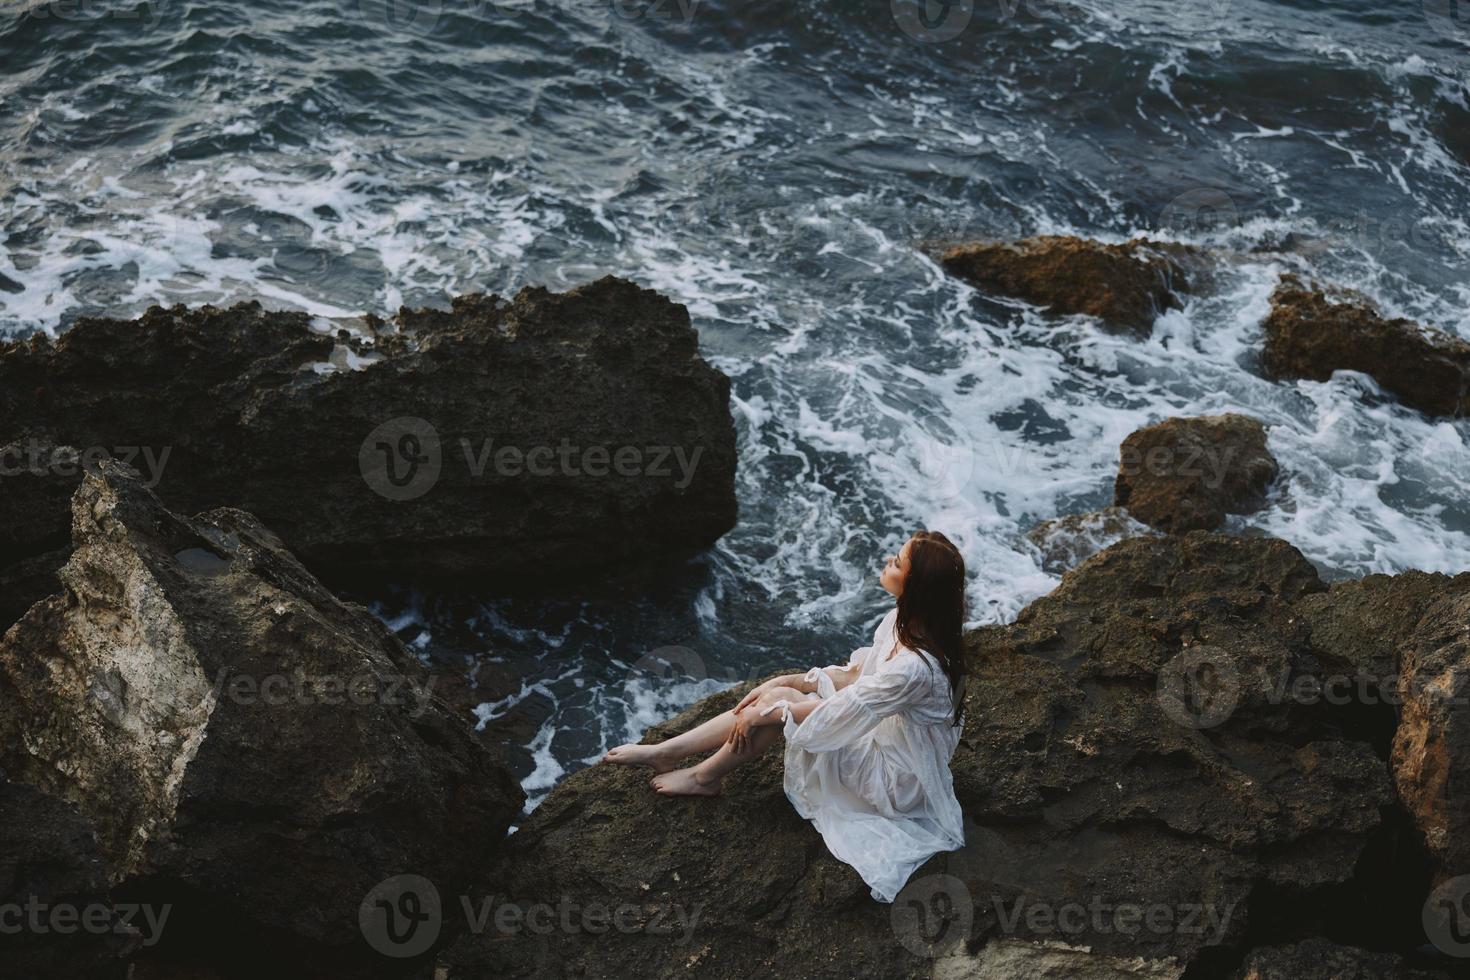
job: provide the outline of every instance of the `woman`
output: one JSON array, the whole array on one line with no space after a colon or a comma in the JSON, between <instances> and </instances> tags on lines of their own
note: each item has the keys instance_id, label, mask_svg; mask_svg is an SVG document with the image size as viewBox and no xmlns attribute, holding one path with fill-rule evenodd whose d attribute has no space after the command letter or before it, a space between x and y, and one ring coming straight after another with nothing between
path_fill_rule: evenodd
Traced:
<instances>
[{"instance_id":1,"label":"woman","mask_svg":"<svg viewBox=\"0 0 1470 980\"><path fill-rule=\"evenodd\" d=\"M760 754L782 735L786 738L784 789L798 812L815 824L833 855L857 869L878 901L891 903L912 872L934 854L964 845L961 813L948 765L960 736L963 688L964 563L956 547L942 534L921 530L885 563L879 582L898 602L876 629L872 645L855 651L846 666L832 666L772 679L752 690L735 708L659 745L625 744L605 754L605 762L654 767L653 787L664 795L717 795L724 774ZM679 759L718 747L718 751L691 768L673 769Z\"/></svg>"}]
</instances>

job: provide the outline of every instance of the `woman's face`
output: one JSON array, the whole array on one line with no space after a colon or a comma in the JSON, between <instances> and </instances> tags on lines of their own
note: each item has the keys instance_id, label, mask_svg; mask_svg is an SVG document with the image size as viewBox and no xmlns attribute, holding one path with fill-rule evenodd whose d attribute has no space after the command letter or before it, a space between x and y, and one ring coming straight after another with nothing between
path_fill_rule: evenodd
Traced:
<instances>
[{"instance_id":1,"label":"woman's face","mask_svg":"<svg viewBox=\"0 0 1470 980\"><path fill-rule=\"evenodd\" d=\"M900 550L897 555L887 557L885 565L880 575L880 583L886 591L896 597L901 596L904 584L909 568L909 556L912 544L912 538Z\"/></svg>"}]
</instances>

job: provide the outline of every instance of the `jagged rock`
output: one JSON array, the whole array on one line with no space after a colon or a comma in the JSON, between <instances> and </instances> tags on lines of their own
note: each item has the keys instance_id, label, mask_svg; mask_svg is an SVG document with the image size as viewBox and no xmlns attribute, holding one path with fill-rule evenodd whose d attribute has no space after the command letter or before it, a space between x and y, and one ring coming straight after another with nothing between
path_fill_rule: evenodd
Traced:
<instances>
[{"instance_id":1,"label":"jagged rock","mask_svg":"<svg viewBox=\"0 0 1470 980\"><path fill-rule=\"evenodd\" d=\"M1368 690L1384 691L1384 681L1396 688L1400 667L1400 648L1416 628L1425 611L1438 597L1470 587L1470 578L1455 580L1442 574L1412 570L1394 576L1374 574L1361 579L1333 583L1328 591L1303 598L1297 606L1309 622L1313 647L1327 668L1339 674L1363 678Z\"/></svg>"},{"instance_id":2,"label":"jagged rock","mask_svg":"<svg viewBox=\"0 0 1470 980\"><path fill-rule=\"evenodd\" d=\"M1412 968L1401 956L1331 943L1323 939L1313 938L1298 943L1259 948L1251 952L1232 980L1444 980L1450 975L1437 970Z\"/></svg>"},{"instance_id":3,"label":"jagged rock","mask_svg":"<svg viewBox=\"0 0 1470 980\"><path fill-rule=\"evenodd\" d=\"M1336 690L1354 701L1394 714L1384 718L1393 727L1391 764L1399 799L1417 827L1440 878L1470 873L1470 817L1455 787L1470 777L1470 613L1470 573L1453 577L1411 570L1396 576L1372 575L1358 581L1334 584L1328 592L1308 597L1297 605L1310 629L1312 647L1325 672L1343 679Z\"/></svg>"},{"instance_id":4,"label":"jagged rock","mask_svg":"<svg viewBox=\"0 0 1470 980\"><path fill-rule=\"evenodd\" d=\"M1027 533L1026 538L1041 552L1043 568L1048 571L1063 572L1075 566L1090 556L1127 537L1154 533L1150 528L1135 519L1120 507L1107 507L1096 511L1065 516L1042 522Z\"/></svg>"},{"instance_id":5,"label":"jagged rock","mask_svg":"<svg viewBox=\"0 0 1470 980\"><path fill-rule=\"evenodd\" d=\"M1401 318L1386 319L1365 296L1347 291L1336 300L1322 290L1308 287L1296 276L1284 275L1272 296L1270 311L1263 324L1265 336L1261 365L1268 376L1281 379L1300 378L1323 381L1340 369L1366 373L1407 405L1433 415L1460 416L1470 409L1470 345L1457 337Z\"/></svg>"},{"instance_id":6,"label":"jagged rock","mask_svg":"<svg viewBox=\"0 0 1470 980\"><path fill-rule=\"evenodd\" d=\"M1181 305L1177 293L1190 288L1184 261L1192 254L1188 247L1138 238L1117 246L1069 236L1038 236L1010 243L980 243L957 246L942 253L940 260L945 269L985 289L1024 300L1059 314L1083 314L1099 318L1105 325L1147 337L1158 314Z\"/></svg>"},{"instance_id":7,"label":"jagged rock","mask_svg":"<svg viewBox=\"0 0 1470 980\"><path fill-rule=\"evenodd\" d=\"M1115 504L1146 524L1169 533L1217 529L1229 513L1248 513L1260 507L1267 487L1278 473L1277 463L1267 447L1265 429L1256 419L1230 412L1224 415L1169 419L1131 433L1120 448L1120 466L1115 482Z\"/></svg>"},{"instance_id":8,"label":"jagged rock","mask_svg":"<svg viewBox=\"0 0 1470 980\"><path fill-rule=\"evenodd\" d=\"M60 574L66 590L32 607L0 643L0 766L14 779L73 805L92 823L111 880L175 906L167 941L200 943L216 961L251 962L273 955L291 961L291 971L334 976L371 958L359 932L358 905L378 881L412 872L440 881L450 895L490 861L525 798L505 767L426 687L427 674L413 655L367 610L338 601L250 514L222 508L186 520L165 509L137 473L109 460L85 477L72 502L74 551Z\"/></svg>"},{"instance_id":9,"label":"jagged rock","mask_svg":"<svg viewBox=\"0 0 1470 980\"><path fill-rule=\"evenodd\" d=\"M1463 787L1470 779L1470 573L1452 580L1453 590L1429 604L1402 648L1399 680L1400 716L1393 743L1392 764L1399 795L1421 832L1443 875L1452 876L1470 873L1470 811L1463 798Z\"/></svg>"},{"instance_id":10,"label":"jagged rock","mask_svg":"<svg viewBox=\"0 0 1470 980\"><path fill-rule=\"evenodd\" d=\"M524 924L502 930L492 924L480 935L467 937L441 959L449 980L497 977L584 975L591 977L741 977L781 973L795 977L927 977L928 964L893 941L887 908L870 901L867 887L853 869L828 855L820 839L785 800L778 761L770 756L731 775L721 800L658 798L650 791L647 771L600 765L569 775L509 838L505 862L486 877L495 884L476 900L489 900L493 909L569 905L578 924L587 910L596 910L606 922L623 909L623 926L598 934L582 927L538 935ZM736 689L704 699L674 719L650 729L650 739L661 740L732 707L744 691Z\"/></svg>"},{"instance_id":11,"label":"jagged rock","mask_svg":"<svg viewBox=\"0 0 1470 980\"><path fill-rule=\"evenodd\" d=\"M219 309L154 308L135 321L82 318L54 343L40 339L0 346L0 442L100 447L125 457L156 484L161 499L181 514L226 505L249 511L274 530L313 572L339 584L389 579L532 586L699 551L733 526L735 446L728 378L702 360L685 307L611 276L559 295L529 287L509 302L486 294L458 297L450 311L402 311L391 325L371 317L357 332L332 335L306 314L266 312L255 302ZM0 521L10 538L3 565L46 553L67 528L66 509L33 510L0 494Z\"/></svg>"},{"instance_id":12,"label":"jagged rock","mask_svg":"<svg viewBox=\"0 0 1470 980\"><path fill-rule=\"evenodd\" d=\"M750 976L778 970L793 976L949 976L944 970L979 968L982 947L1003 963L1024 943L1057 943L1090 951L1095 975L1174 976L1203 957L1242 950L1256 915L1279 925L1279 894L1296 896L1289 913L1306 925L1368 902L1353 871L1393 795L1385 759L1365 742L1346 737L1332 716L1275 697L1279 684L1320 669L1309 648L1310 628L1292 604L1325 588L1298 551L1279 540L1197 534L1126 539L1070 571L1056 591L1030 605L1013 625L980 628L969 635L967 718L952 770L967 822L965 849L930 859L892 906L874 904L856 873L834 859L783 796L778 752L737 770L718 799L662 799L651 794L647 773L600 764L568 776L520 828L495 873L494 904L654 905L700 911L686 942L664 942L639 933L602 937L561 930L553 937L488 931L459 941L440 961L449 979L486 976ZM936 931L902 918L915 908L944 914L954 943L933 962L912 942ZM731 706L739 690L715 695L648 733L657 742ZM1180 698L1174 682L1214 670L1217 690ZM1120 933L1118 922L1153 925Z\"/></svg>"},{"instance_id":13,"label":"jagged rock","mask_svg":"<svg viewBox=\"0 0 1470 980\"><path fill-rule=\"evenodd\" d=\"M997 940L989 943L973 956L959 951L936 959L933 980L1098 980L1179 980L1184 969L1172 959L1151 960L1140 957L1116 957L1097 954L1083 947L1074 947L1055 942L1026 943L1009 940Z\"/></svg>"}]
</instances>

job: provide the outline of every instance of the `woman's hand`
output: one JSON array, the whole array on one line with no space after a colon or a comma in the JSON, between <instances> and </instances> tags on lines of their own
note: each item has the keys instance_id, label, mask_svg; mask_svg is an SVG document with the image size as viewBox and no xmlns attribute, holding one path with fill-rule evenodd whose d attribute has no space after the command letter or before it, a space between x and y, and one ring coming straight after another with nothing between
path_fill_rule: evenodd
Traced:
<instances>
[{"instance_id":1,"label":"woman's hand","mask_svg":"<svg viewBox=\"0 0 1470 980\"><path fill-rule=\"evenodd\" d=\"M742 754L749 750L750 729L754 726L755 719L751 714L741 715L737 714L736 719L727 743L733 753Z\"/></svg>"},{"instance_id":2,"label":"woman's hand","mask_svg":"<svg viewBox=\"0 0 1470 980\"><path fill-rule=\"evenodd\" d=\"M766 681L756 687L749 692L745 696L733 710L738 717L743 710L752 706L767 692L776 687L788 686L786 687L796 686L795 681L800 680L800 675L787 675Z\"/></svg>"}]
</instances>

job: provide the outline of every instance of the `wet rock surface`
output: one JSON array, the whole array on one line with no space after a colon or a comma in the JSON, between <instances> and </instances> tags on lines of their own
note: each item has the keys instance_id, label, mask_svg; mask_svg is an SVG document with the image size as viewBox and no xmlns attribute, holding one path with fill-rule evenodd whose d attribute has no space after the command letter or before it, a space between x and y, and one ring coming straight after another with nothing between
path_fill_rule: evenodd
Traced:
<instances>
[{"instance_id":1,"label":"wet rock surface","mask_svg":"<svg viewBox=\"0 0 1470 980\"><path fill-rule=\"evenodd\" d=\"M1337 945L1320 939L1312 939L1300 943L1269 947L1252 951L1241 968L1234 976L1234 980L1442 980L1452 975L1436 969L1419 969L1408 965L1402 957L1389 953L1375 952L1352 946Z\"/></svg>"},{"instance_id":2,"label":"wet rock surface","mask_svg":"<svg viewBox=\"0 0 1470 980\"><path fill-rule=\"evenodd\" d=\"M1300 606L1312 635L1312 646L1326 669L1340 682L1334 696L1348 699L1375 713L1381 737L1391 736L1391 765L1399 801L1423 842L1437 882L1470 873L1470 817L1457 788L1470 778L1470 642L1470 573L1456 576L1410 571L1395 576L1373 575L1357 581L1334 584L1329 592L1307 599Z\"/></svg>"},{"instance_id":3,"label":"wet rock surface","mask_svg":"<svg viewBox=\"0 0 1470 980\"><path fill-rule=\"evenodd\" d=\"M410 867L459 889L490 864L525 797L507 769L433 693L420 662L366 609L337 601L252 515L226 508L183 519L163 507L138 474L108 460L85 478L72 503L74 550L60 574L66 591L34 606L0 642L0 766L10 778L71 807L92 827L108 885L174 908L164 950L185 957L201 949L233 971L264 961L328 977L384 965L364 944L357 907L375 884Z\"/></svg>"},{"instance_id":4,"label":"wet rock surface","mask_svg":"<svg viewBox=\"0 0 1470 980\"><path fill-rule=\"evenodd\" d=\"M1214 416L1171 418L1132 433L1121 445L1119 470L1115 482L1114 503L1145 524L1169 533L1217 529L1231 513L1248 513L1261 507L1268 486L1278 473L1278 465L1266 445L1266 430L1259 421L1237 413Z\"/></svg>"},{"instance_id":5,"label":"wet rock surface","mask_svg":"<svg viewBox=\"0 0 1470 980\"><path fill-rule=\"evenodd\" d=\"M939 257L944 269L989 291L1026 301L1060 315L1081 314L1098 318L1109 328L1148 337L1157 315L1181 305L1180 294L1189 290L1189 266L1194 262L1191 248L1139 238L1117 245L1068 236L1038 236L1009 243L978 243L951 247Z\"/></svg>"},{"instance_id":6,"label":"wet rock surface","mask_svg":"<svg viewBox=\"0 0 1470 980\"><path fill-rule=\"evenodd\" d=\"M563 930L546 937L490 930L462 938L440 958L448 976L730 976L779 970L793 976L1225 976L1241 968L1252 949L1320 937L1369 936L1402 910L1417 919L1426 881L1400 882L1395 866L1418 853L1402 832L1380 719L1365 720L1358 705L1324 705L1290 695L1303 677L1320 682L1330 667L1313 644L1352 617L1370 615L1341 590L1341 609L1309 563L1284 541L1200 533L1123 540L1068 573L1057 590L1029 606L1015 623L971 632L966 728L951 768L967 821L965 849L931 858L892 907L874 904L855 872L830 857L815 830L798 818L781 792L781 758L774 752L736 771L719 798L661 798L648 788L649 771L598 765L567 777L515 835L496 874L495 904L523 908L565 900L579 908L638 907L684 926L650 936L641 926L608 937ZM646 742L658 742L734 705L737 690L713 696L649 732ZM941 949L927 943L947 924L950 942Z\"/></svg>"},{"instance_id":7,"label":"wet rock surface","mask_svg":"<svg viewBox=\"0 0 1470 980\"><path fill-rule=\"evenodd\" d=\"M51 469L26 455L54 444L108 452L137 467L167 505L183 514L226 505L249 511L278 534L312 571L338 584L419 580L532 587L694 554L734 524L734 433L727 378L702 360L686 308L624 280L607 278L561 294L529 287L509 301L483 294L458 297L449 311L402 311L391 324L371 317L349 331L299 313L271 313L252 303L223 309L154 308L135 321L83 319L60 338L0 345L0 441L18 447L4 462L24 473L4 480L48 485L0 495L7 606L12 612L56 590L49 576L70 522Z\"/></svg>"},{"instance_id":8,"label":"wet rock surface","mask_svg":"<svg viewBox=\"0 0 1470 980\"><path fill-rule=\"evenodd\" d=\"M1090 512L1065 516L1042 522L1027 533L1026 539L1040 551L1043 569L1057 574L1068 570L1105 548L1125 538L1154 533L1122 508L1114 506Z\"/></svg>"},{"instance_id":9,"label":"wet rock surface","mask_svg":"<svg viewBox=\"0 0 1470 980\"><path fill-rule=\"evenodd\" d=\"M1261 364L1268 377L1326 380L1338 369L1366 373L1404 403L1431 415L1461 416L1470 408L1470 345L1454 336L1401 318L1385 318L1363 295L1339 290L1331 295L1295 276L1285 275L1271 298L1271 309L1263 324L1265 338Z\"/></svg>"}]
</instances>

